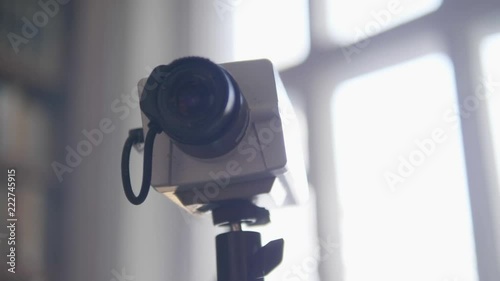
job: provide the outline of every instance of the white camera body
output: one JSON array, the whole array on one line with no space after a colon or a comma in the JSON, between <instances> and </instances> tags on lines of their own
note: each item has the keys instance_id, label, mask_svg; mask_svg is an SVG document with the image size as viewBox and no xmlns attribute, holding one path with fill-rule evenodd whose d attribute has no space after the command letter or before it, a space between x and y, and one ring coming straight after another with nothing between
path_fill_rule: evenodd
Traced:
<instances>
[{"instance_id":1,"label":"white camera body","mask_svg":"<svg viewBox=\"0 0 500 281\"><path fill-rule=\"evenodd\" d=\"M231 151L213 158L198 158L186 153L164 132L156 137L153 150L151 185L159 192L165 195L184 208L192 213L203 212L221 200L242 199L251 199L257 204L267 208L300 203L308 198L308 190L299 129L295 114L277 72L269 60L253 60L220 64L235 80L248 106L249 112L248 124L237 144ZM142 113L144 135L147 135L149 119ZM139 95L142 95L146 79L139 81Z\"/></svg>"}]
</instances>

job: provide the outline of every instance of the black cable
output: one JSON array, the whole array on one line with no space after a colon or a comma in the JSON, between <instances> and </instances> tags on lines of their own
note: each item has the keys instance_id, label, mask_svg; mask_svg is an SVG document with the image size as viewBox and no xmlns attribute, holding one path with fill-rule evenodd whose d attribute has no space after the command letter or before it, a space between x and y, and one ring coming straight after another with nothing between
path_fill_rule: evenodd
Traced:
<instances>
[{"instance_id":1,"label":"black cable","mask_svg":"<svg viewBox=\"0 0 500 281\"><path fill-rule=\"evenodd\" d=\"M129 135L124 145L122 156L121 168L122 174L122 181L125 194L127 198L132 204L137 205L142 204L145 200L149 192L151 180L152 160L153 147L155 136L161 132L161 129L153 123L150 123L148 132L145 141L142 129L134 129L129 131ZM139 195L135 196L131 186L129 166L130 154L133 144L145 142L144 149L143 174L141 189Z\"/></svg>"}]
</instances>

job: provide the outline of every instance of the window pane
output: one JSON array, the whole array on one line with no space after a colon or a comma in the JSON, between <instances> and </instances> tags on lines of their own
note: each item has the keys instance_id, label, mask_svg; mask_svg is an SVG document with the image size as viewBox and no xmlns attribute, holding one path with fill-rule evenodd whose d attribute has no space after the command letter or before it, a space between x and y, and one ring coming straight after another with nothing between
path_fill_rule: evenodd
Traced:
<instances>
[{"instance_id":1,"label":"window pane","mask_svg":"<svg viewBox=\"0 0 500 281\"><path fill-rule=\"evenodd\" d=\"M459 120L455 113L457 103L452 66L447 57L437 54L423 57L344 82L336 89L332 103L336 180L341 208L341 245L346 281L416 281L477 280L471 218Z\"/></svg>"},{"instance_id":2,"label":"window pane","mask_svg":"<svg viewBox=\"0 0 500 281\"><path fill-rule=\"evenodd\" d=\"M327 8L328 30L334 40L340 44L345 45L359 41L381 32L410 21L437 10L441 4L443 0L423 0L419 1L405 0L333 0L327 2Z\"/></svg>"},{"instance_id":3,"label":"window pane","mask_svg":"<svg viewBox=\"0 0 500 281\"><path fill-rule=\"evenodd\" d=\"M498 96L500 93L500 64L499 66L500 58L500 34L496 34L486 38L481 45L481 56L483 68L483 72L485 75L483 83L484 88L484 92L487 98L489 120L495 153L495 158L498 183L500 189L500 111L499 113L500 105L500 99Z\"/></svg>"},{"instance_id":4,"label":"window pane","mask_svg":"<svg viewBox=\"0 0 500 281\"><path fill-rule=\"evenodd\" d=\"M234 29L233 33L234 39L234 50L235 60L242 60L266 58L270 59L281 69L292 67L304 61L309 53L310 44L309 27L309 16L308 1L304 0L254 0L250 1L236 0L218 0L224 2L231 2L234 8Z\"/></svg>"}]
</instances>

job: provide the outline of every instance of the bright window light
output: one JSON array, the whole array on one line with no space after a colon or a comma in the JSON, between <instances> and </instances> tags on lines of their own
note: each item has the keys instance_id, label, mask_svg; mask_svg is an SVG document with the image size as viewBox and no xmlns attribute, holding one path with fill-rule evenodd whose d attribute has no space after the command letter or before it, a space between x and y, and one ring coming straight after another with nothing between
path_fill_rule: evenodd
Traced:
<instances>
[{"instance_id":1,"label":"bright window light","mask_svg":"<svg viewBox=\"0 0 500 281\"><path fill-rule=\"evenodd\" d=\"M298 64L305 60L309 53L310 46L308 1L304 0L253 0L249 1L241 0L223 0L234 4L234 22L233 26L234 46L233 44L235 60L244 60L262 58L268 58L281 69L289 68Z\"/></svg>"},{"instance_id":2,"label":"bright window light","mask_svg":"<svg viewBox=\"0 0 500 281\"><path fill-rule=\"evenodd\" d=\"M473 233L459 120L456 113L457 103L453 70L449 59L444 55L432 54L344 82L336 90L332 99L335 175L339 196L340 208L341 250L346 281L422 281L477 281L477 275Z\"/></svg>"},{"instance_id":3,"label":"bright window light","mask_svg":"<svg viewBox=\"0 0 500 281\"><path fill-rule=\"evenodd\" d=\"M500 99L498 96L500 93L500 52L499 54L500 46L500 34L496 34L488 37L481 43L481 57L483 68L483 72L485 75L483 82L483 90L487 97L487 102L491 135L492 135L494 146L497 177L497 183L500 183L500 111L499 113L500 105Z\"/></svg>"},{"instance_id":4,"label":"bright window light","mask_svg":"<svg viewBox=\"0 0 500 281\"><path fill-rule=\"evenodd\" d=\"M423 0L419 1L405 0L333 0L327 2L327 20L328 30L334 40L342 45L347 45L364 39L394 27L413 20L438 9L443 0Z\"/></svg>"}]
</instances>

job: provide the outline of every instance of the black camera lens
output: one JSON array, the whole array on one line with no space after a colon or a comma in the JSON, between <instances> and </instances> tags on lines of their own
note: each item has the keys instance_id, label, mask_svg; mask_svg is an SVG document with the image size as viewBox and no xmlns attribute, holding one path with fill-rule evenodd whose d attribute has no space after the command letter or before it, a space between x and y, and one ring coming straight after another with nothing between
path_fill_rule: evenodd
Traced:
<instances>
[{"instance_id":1,"label":"black camera lens","mask_svg":"<svg viewBox=\"0 0 500 281\"><path fill-rule=\"evenodd\" d=\"M194 155L210 157L224 153L235 146L248 121L248 108L236 82L228 72L218 65L205 58L193 57L189 57L176 60L167 66L160 66L155 69L147 82L149 86L145 88L146 99L141 100L141 108L149 119L158 123L166 134L171 138L182 148Z\"/></svg>"},{"instance_id":2,"label":"black camera lens","mask_svg":"<svg viewBox=\"0 0 500 281\"><path fill-rule=\"evenodd\" d=\"M203 83L203 82L196 79L187 82L178 89L179 93L175 102L180 114L186 118L199 118L203 116L213 105L214 99L214 95L210 91Z\"/></svg>"}]
</instances>

